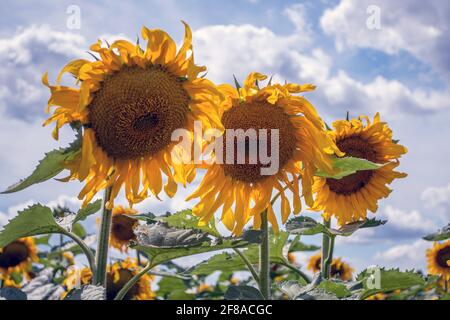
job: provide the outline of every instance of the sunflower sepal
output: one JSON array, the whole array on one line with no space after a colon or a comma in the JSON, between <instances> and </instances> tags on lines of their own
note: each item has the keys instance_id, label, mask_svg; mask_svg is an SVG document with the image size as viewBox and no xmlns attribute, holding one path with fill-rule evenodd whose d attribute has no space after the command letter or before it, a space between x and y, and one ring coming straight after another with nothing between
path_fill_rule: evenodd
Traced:
<instances>
[{"instance_id":1,"label":"sunflower sepal","mask_svg":"<svg viewBox=\"0 0 450 320\"><path fill-rule=\"evenodd\" d=\"M445 240L450 239L450 222L449 224L436 232L423 237L424 240L431 241L441 241Z\"/></svg>"}]
</instances>

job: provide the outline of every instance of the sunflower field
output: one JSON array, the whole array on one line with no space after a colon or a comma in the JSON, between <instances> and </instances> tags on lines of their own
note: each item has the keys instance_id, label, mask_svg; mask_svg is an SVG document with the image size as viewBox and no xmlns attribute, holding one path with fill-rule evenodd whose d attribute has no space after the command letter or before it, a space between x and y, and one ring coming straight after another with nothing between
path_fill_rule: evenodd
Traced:
<instances>
[{"instance_id":1,"label":"sunflower field","mask_svg":"<svg viewBox=\"0 0 450 320\"><path fill-rule=\"evenodd\" d=\"M184 37L179 45L162 29L143 27L137 41L122 39L111 42L100 40L87 48L92 59L69 60L58 73L50 70L42 76L42 86L48 90L45 126L53 127L52 138L58 141L61 130L71 130L74 142L53 150L41 150L45 155L29 176L5 189L0 196L9 197L28 188L37 188L53 178L63 185L79 181L79 207L44 205L38 202L30 204L7 222L0 231L0 300L446 300L450 299L450 224L422 237L430 242L428 250L414 253L427 261L428 270L420 271L369 265L357 272L346 257L334 254L339 241L353 238L364 228L376 232L390 221L377 218L378 204L391 195L390 183L408 177L400 162L409 149L399 141L381 113L351 117L352 111L328 124L320 116L321 110L308 99L323 93L313 84L278 82L263 70L248 70L247 77L226 83L215 83L208 78L207 66L198 66L194 60L194 36L189 25L184 22ZM182 187L189 191L189 196L181 201L194 201L193 207L173 212L142 212L135 207L145 202L175 202ZM310 256L307 262L299 262L298 257L306 253ZM310 242L311 236L320 237L320 245Z\"/></svg>"}]
</instances>

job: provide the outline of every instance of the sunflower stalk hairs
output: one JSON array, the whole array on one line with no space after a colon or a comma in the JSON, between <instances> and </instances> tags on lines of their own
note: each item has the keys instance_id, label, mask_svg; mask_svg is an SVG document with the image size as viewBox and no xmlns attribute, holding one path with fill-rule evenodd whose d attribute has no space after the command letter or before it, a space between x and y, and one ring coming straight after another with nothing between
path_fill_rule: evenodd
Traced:
<instances>
[{"instance_id":1,"label":"sunflower stalk hairs","mask_svg":"<svg viewBox=\"0 0 450 320\"><path fill-rule=\"evenodd\" d=\"M236 87L226 84L217 85L200 75L206 68L195 65L191 30L186 23L184 41L178 51L170 35L159 29L142 28L142 36L147 42L145 49L125 40L118 40L105 47L100 41L91 46L95 61L81 59L70 62L58 74L55 85L49 84L47 72L42 80L52 93L46 110L52 113L43 125L56 124L52 136L58 140L60 128L66 125L76 129L76 140L66 148L49 152L29 177L10 187L4 193L16 192L55 177L66 169L69 173L61 182L76 180L85 183L77 198L82 201L82 209L61 220L55 219L50 208L38 204L23 211L0 232L0 247L5 247L20 238L58 232L73 239L86 255L90 268L84 272L86 282L103 288L108 299L152 296L135 294L154 267L184 256L231 248L253 276L258 298L269 299L273 297L271 275L274 242L281 238L283 224L289 233L307 235L323 233L322 273L326 280L332 272L335 236L348 236L360 228L371 227L385 223L366 219L367 209L376 213L378 201L391 193L386 185L406 174L394 171L406 149L392 140L392 132L377 113L372 123L367 117L333 122L334 130L328 129L312 104L301 94L316 90L312 84L274 83L263 74L254 71L247 76L242 87L235 78ZM203 179L187 199L197 201L190 215L184 213L162 218L139 215L132 207L152 196L159 200L162 192L172 199L181 183L184 187L195 180L197 170L206 170ZM102 209L95 253L73 230L74 225ZM117 265L107 265L111 246L125 253L130 245L144 256L146 267L125 260ZM304 206L323 214L324 225L306 216L298 216ZM196 126L199 122L204 129L214 131L214 141L199 141ZM204 152L209 161L179 161L199 149ZM61 85L62 76L69 72L76 80L76 88ZM232 237L223 237L215 227L215 214ZM122 191L130 208L114 205ZM292 270L296 269L278 253L278 261ZM173 135L181 129L186 133L180 143ZM250 225L258 235L258 239L248 238ZM137 234L160 239L141 242ZM335 218L340 229L332 229L331 218ZM103 200L92 201L100 192L104 193ZM251 254L256 245L260 251L256 258ZM301 270L295 270L296 275L307 281ZM145 231L135 232L142 229L139 220L145 220Z\"/></svg>"}]
</instances>

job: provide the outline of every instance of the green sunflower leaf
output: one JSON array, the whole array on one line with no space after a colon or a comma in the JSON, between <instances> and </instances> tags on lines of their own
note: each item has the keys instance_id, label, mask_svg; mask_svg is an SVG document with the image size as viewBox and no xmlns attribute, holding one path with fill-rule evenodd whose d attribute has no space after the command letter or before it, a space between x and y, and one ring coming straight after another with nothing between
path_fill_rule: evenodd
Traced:
<instances>
[{"instance_id":1,"label":"green sunflower leaf","mask_svg":"<svg viewBox=\"0 0 450 320\"><path fill-rule=\"evenodd\" d=\"M316 251L320 249L320 246L313 245L311 244L306 244L297 239L295 239L291 244L289 248L289 252L309 251Z\"/></svg>"},{"instance_id":2,"label":"green sunflower leaf","mask_svg":"<svg viewBox=\"0 0 450 320\"><path fill-rule=\"evenodd\" d=\"M254 243L242 237L240 238L229 238L211 239L209 234L198 230L174 228L163 222L158 222L152 225L141 225L135 231L137 238L137 244L132 247L146 254L152 267L169 261L178 258L202 253L235 248L240 248L248 246Z\"/></svg>"},{"instance_id":3,"label":"green sunflower leaf","mask_svg":"<svg viewBox=\"0 0 450 320\"><path fill-rule=\"evenodd\" d=\"M54 150L50 152L45 154L45 156L39 163L31 175L28 177L7 188L5 191L1 192L3 194L14 193L23 190L32 185L46 181L54 177L64 170L63 163L65 161L73 159L81 150L81 137L79 134L76 139L69 147L62 149Z\"/></svg>"},{"instance_id":4,"label":"green sunflower leaf","mask_svg":"<svg viewBox=\"0 0 450 320\"><path fill-rule=\"evenodd\" d=\"M331 235L333 235L331 230L322 224L317 222L313 218L306 216L298 216L287 221L286 225L286 229L289 233L293 234L304 235L313 235L321 233L325 233Z\"/></svg>"},{"instance_id":5,"label":"green sunflower leaf","mask_svg":"<svg viewBox=\"0 0 450 320\"><path fill-rule=\"evenodd\" d=\"M349 236L355 232L359 229L367 228L371 228L386 224L388 220L376 220L374 217L373 219L369 219L358 221L341 226L338 230L339 234L340 235L345 236Z\"/></svg>"},{"instance_id":6,"label":"green sunflower leaf","mask_svg":"<svg viewBox=\"0 0 450 320\"><path fill-rule=\"evenodd\" d=\"M353 294L347 289L347 288L344 284L331 281L327 280L323 280L317 287L322 289L329 293L336 295L339 299L349 297Z\"/></svg>"},{"instance_id":7,"label":"green sunflower leaf","mask_svg":"<svg viewBox=\"0 0 450 320\"><path fill-rule=\"evenodd\" d=\"M0 233L0 247L3 247L15 240L19 238L52 233L66 233L66 230L59 225L55 220L53 216L52 210L48 207L38 204L36 204L27 208L19 212L18 215L9 222Z\"/></svg>"},{"instance_id":8,"label":"green sunflower leaf","mask_svg":"<svg viewBox=\"0 0 450 320\"><path fill-rule=\"evenodd\" d=\"M358 171L375 170L383 166L382 165L374 163L368 160L352 157L341 157L343 158L333 157L333 168L337 169L337 173L333 175L319 170L314 174L319 177L326 178L340 179L349 175L356 173Z\"/></svg>"},{"instance_id":9,"label":"green sunflower leaf","mask_svg":"<svg viewBox=\"0 0 450 320\"><path fill-rule=\"evenodd\" d=\"M433 241L440 241L445 240L450 238L450 224L448 224L448 225L439 230L435 233L431 234L428 235L423 238L424 240Z\"/></svg>"},{"instance_id":10,"label":"green sunflower leaf","mask_svg":"<svg viewBox=\"0 0 450 320\"><path fill-rule=\"evenodd\" d=\"M377 293L383 293L410 288L414 286L424 286L426 282L422 275L416 272L410 271L401 272L397 269L391 269L387 270L383 268L375 267L363 271L357 276L357 280L363 284L363 289L360 295L360 299L364 299Z\"/></svg>"},{"instance_id":11,"label":"green sunflower leaf","mask_svg":"<svg viewBox=\"0 0 450 320\"><path fill-rule=\"evenodd\" d=\"M102 200L99 199L92 203L89 203L86 207L79 210L76 215L73 221L74 225L77 222L85 220L87 217L98 212L101 208Z\"/></svg>"},{"instance_id":12,"label":"green sunflower leaf","mask_svg":"<svg viewBox=\"0 0 450 320\"><path fill-rule=\"evenodd\" d=\"M233 272L247 270L247 267L238 254L229 252L224 252L214 256L209 259L202 262L191 268L188 272L192 275L201 275L206 276L218 271L227 274L232 274ZM284 248L286 247L289 234L286 232L280 232L276 237L272 232L269 239L270 250L270 254L269 258L271 263L283 265L287 267L294 268L296 267L290 265L284 255ZM259 246L255 245L251 245L246 248L241 250L241 251L252 265L258 265L259 261ZM302 277L298 278L302 283L306 283Z\"/></svg>"},{"instance_id":13,"label":"green sunflower leaf","mask_svg":"<svg viewBox=\"0 0 450 320\"><path fill-rule=\"evenodd\" d=\"M342 226L338 229L330 228L314 220L313 218L305 216L300 216L290 219L286 224L286 229L289 233L293 234L304 235L313 235L321 233L326 234L330 236L349 236L358 230L364 228L370 228L378 226L383 225L388 221L384 220L369 219L358 221L348 224Z\"/></svg>"},{"instance_id":14,"label":"green sunflower leaf","mask_svg":"<svg viewBox=\"0 0 450 320\"><path fill-rule=\"evenodd\" d=\"M106 289L100 286L88 285L84 285L79 289L75 289L69 292L65 298L63 299L66 300L106 300Z\"/></svg>"},{"instance_id":15,"label":"green sunflower leaf","mask_svg":"<svg viewBox=\"0 0 450 320\"><path fill-rule=\"evenodd\" d=\"M19 289L11 287L7 287L3 288L0 288L0 300L27 300L27 296L24 292Z\"/></svg>"},{"instance_id":16,"label":"green sunflower leaf","mask_svg":"<svg viewBox=\"0 0 450 320\"><path fill-rule=\"evenodd\" d=\"M39 237L35 237L34 240L36 245L49 245L49 241L51 237L51 234L47 234Z\"/></svg>"},{"instance_id":17,"label":"green sunflower leaf","mask_svg":"<svg viewBox=\"0 0 450 320\"><path fill-rule=\"evenodd\" d=\"M165 222L171 227L183 229L193 229L202 231L210 234L215 237L220 237L220 234L216 228L214 219L211 219L207 225L203 226L198 226L200 219L192 214L192 210L188 209L189 210L183 210L163 217L159 217L156 219Z\"/></svg>"},{"instance_id":18,"label":"green sunflower leaf","mask_svg":"<svg viewBox=\"0 0 450 320\"><path fill-rule=\"evenodd\" d=\"M227 291L226 291L224 296L225 300L264 300L263 296L259 290L251 286L242 285L240 286L230 286Z\"/></svg>"}]
</instances>

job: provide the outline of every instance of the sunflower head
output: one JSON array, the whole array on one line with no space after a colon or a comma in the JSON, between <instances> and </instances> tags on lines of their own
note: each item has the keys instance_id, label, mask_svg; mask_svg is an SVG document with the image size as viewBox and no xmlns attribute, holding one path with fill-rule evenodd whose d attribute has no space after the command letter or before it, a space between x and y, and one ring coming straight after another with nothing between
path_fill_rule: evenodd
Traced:
<instances>
[{"instance_id":1,"label":"sunflower head","mask_svg":"<svg viewBox=\"0 0 450 320\"><path fill-rule=\"evenodd\" d=\"M437 275L441 276L443 281L450 281L450 240L442 243L437 242L427 251L428 267L428 271L430 274Z\"/></svg>"},{"instance_id":2,"label":"sunflower head","mask_svg":"<svg viewBox=\"0 0 450 320\"><path fill-rule=\"evenodd\" d=\"M167 177L164 192L171 197L176 193L178 183L186 184L195 177L195 168L193 163L184 164L173 160L173 154L180 151L175 148L178 141L172 141L172 133L178 129L193 130L194 121L199 120L205 129L221 125L218 116L217 101L221 101L221 94L211 82L197 75L206 69L195 65L192 48L192 34L189 26L185 24L185 39L178 52L175 43L167 33L158 29L142 28L142 36L147 42L146 49L125 40L118 40L104 48L100 40L89 48L98 56L95 62L82 59L70 62L62 70L58 76L56 85L49 85L47 73L43 78L43 83L51 90L51 97L48 103L48 112L52 106L57 106L52 115L44 124L57 123L53 136L58 139L58 130L64 125L76 122L81 124L83 128L81 152L64 164L71 174L65 180L76 179L87 183L78 196L86 205L98 191L113 185L110 201L106 205L112 209L114 200L123 185L130 205L141 201L147 197L150 191L157 198L163 187L163 174ZM59 85L62 75L68 72L74 76L79 87L73 88Z\"/></svg>"},{"instance_id":3,"label":"sunflower head","mask_svg":"<svg viewBox=\"0 0 450 320\"><path fill-rule=\"evenodd\" d=\"M292 211L296 214L301 211L300 193L298 184L301 177L305 201L311 205L313 201L311 188L314 172L318 169L328 172L333 171L330 155L336 152L341 154L325 131L323 122L312 105L303 97L293 94L314 90L314 85L284 84L269 84L263 88L259 88L259 81L265 80L266 76L259 73L252 73L246 78L243 88L235 89L228 85L218 86L225 98L220 107L220 118L225 130L222 136L223 146L221 152L223 158L210 165L206 174L198 189L187 199L200 198L199 203L193 208L193 213L200 217L200 224L206 224L217 210L222 207L222 220L225 226L236 235L240 234L247 223L254 218L254 227L259 228L261 221L260 213L267 209L268 218L274 230L278 231L278 223L271 204L271 197L274 190L280 192L282 220L284 224ZM293 193L292 208L284 189L288 189ZM274 162L270 163L261 156L263 149ZM217 148L215 155L218 156Z\"/></svg>"},{"instance_id":4,"label":"sunflower head","mask_svg":"<svg viewBox=\"0 0 450 320\"><path fill-rule=\"evenodd\" d=\"M367 117L361 117L357 119L337 121L333 123L334 131L328 132L339 148L346 156L362 158L383 165L377 170L360 171L341 179L323 178L315 178L313 190L316 196L313 210L322 211L325 219L330 219L333 215L341 225L366 218L367 210L375 213L378 208L377 204L379 200L388 196L391 191L387 186L395 179L406 177L406 174L394 170L399 164L398 159L407 152L406 148L395 141L391 130L385 122L381 122L379 114L377 112L372 123Z\"/></svg>"},{"instance_id":5,"label":"sunflower head","mask_svg":"<svg viewBox=\"0 0 450 320\"><path fill-rule=\"evenodd\" d=\"M128 258L126 260L120 261L108 266L107 271L107 300L113 300L126 283L140 271L136 261L132 259ZM151 282L153 277L149 275L143 275L140 279L128 292L124 298L126 300L149 300L154 299L155 295L151 288ZM80 270L74 268L70 268L64 282L68 292L80 285L88 284L91 282L93 275L89 268L84 268Z\"/></svg>"},{"instance_id":6,"label":"sunflower head","mask_svg":"<svg viewBox=\"0 0 450 320\"><path fill-rule=\"evenodd\" d=\"M0 273L3 273L7 275L13 272L24 272L28 270L33 262L37 262L39 260L37 256L37 248L34 241L33 237L26 237L14 241L2 248L0 248Z\"/></svg>"},{"instance_id":7,"label":"sunflower head","mask_svg":"<svg viewBox=\"0 0 450 320\"><path fill-rule=\"evenodd\" d=\"M337 278L346 281L351 280L354 269L352 268L345 262L340 258L335 258L332 262L330 268L330 277ZM310 257L309 261L308 259L307 269L315 273L320 272L322 263L321 259L321 252Z\"/></svg>"},{"instance_id":8,"label":"sunflower head","mask_svg":"<svg viewBox=\"0 0 450 320\"><path fill-rule=\"evenodd\" d=\"M340 279L344 281L347 281L352 279L352 274L354 270L354 269L350 267L350 265L345 262L340 259L342 258L335 258L337 259L333 259L331 266L330 273L331 277Z\"/></svg>"},{"instance_id":9,"label":"sunflower head","mask_svg":"<svg viewBox=\"0 0 450 320\"><path fill-rule=\"evenodd\" d=\"M205 293L206 292L210 292L214 291L212 286L205 283L201 283L196 289L197 294Z\"/></svg>"},{"instance_id":10,"label":"sunflower head","mask_svg":"<svg viewBox=\"0 0 450 320\"><path fill-rule=\"evenodd\" d=\"M319 253L316 254L311 256L308 261L307 265L307 269L314 273L316 273L320 271L321 269L321 254Z\"/></svg>"},{"instance_id":11,"label":"sunflower head","mask_svg":"<svg viewBox=\"0 0 450 320\"><path fill-rule=\"evenodd\" d=\"M125 208L121 206L115 206L112 212L112 218L110 240L110 245L115 248L123 252L126 252L131 241L135 240L136 236L134 233L134 228L138 223L138 221L130 216L135 214L138 212L129 208Z\"/></svg>"},{"instance_id":12,"label":"sunflower head","mask_svg":"<svg viewBox=\"0 0 450 320\"><path fill-rule=\"evenodd\" d=\"M295 264L296 262L296 256L293 252L289 252L288 255L288 260L291 264Z\"/></svg>"},{"instance_id":13,"label":"sunflower head","mask_svg":"<svg viewBox=\"0 0 450 320\"><path fill-rule=\"evenodd\" d=\"M112 300L129 280L139 273L140 269L135 259L126 258L125 260L115 263L108 268L107 279L107 299ZM126 300L152 300L155 296L151 289L151 282L153 277L147 274L140 278L140 279L127 293L124 298Z\"/></svg>"}]
</instances>

